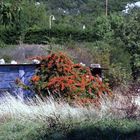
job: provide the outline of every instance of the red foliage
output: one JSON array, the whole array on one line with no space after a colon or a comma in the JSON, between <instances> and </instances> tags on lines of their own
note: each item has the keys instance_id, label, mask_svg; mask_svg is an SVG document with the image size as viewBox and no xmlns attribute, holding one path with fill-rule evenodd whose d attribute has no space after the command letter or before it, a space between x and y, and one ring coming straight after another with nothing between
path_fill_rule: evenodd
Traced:
<instances>
[{"instance_id":1,"label":"red foliage","mask_svg":"<svg viewBox=\"0 0 140 140\"><path fill-rule=\"evenodd\" d=\"M79 64L74 64L66 55L61 52L59 53L53 53L49 55L46 57L35 57L41 61L41 65L36 74L32 79L31 81L35 90L39 95L40 93L44 96L45 96L49 95L48 90L55 97L61 96L67 100L71 100L75 101L80 102L83 104L96 102L98 98L102 96L102 94L107 94L111 95L111 93L107 85L100 81L99 77L93 77L91 73L89 68L81 65Z\"/></svg>"}]
</instances>

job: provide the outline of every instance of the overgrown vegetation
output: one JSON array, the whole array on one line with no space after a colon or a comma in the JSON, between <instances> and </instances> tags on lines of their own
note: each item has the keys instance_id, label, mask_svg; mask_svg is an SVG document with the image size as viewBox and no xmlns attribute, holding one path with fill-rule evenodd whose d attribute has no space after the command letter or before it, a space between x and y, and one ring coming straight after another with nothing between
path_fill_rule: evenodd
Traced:
<instances>
[{"instance_id":1,"label":"overgrown vegetation","mask_svg":"<svg viewBox=\"0 0 140 140\"><path fill-rule=\"evenodd\" d=\"M40 100L37 95L34 101L30 99L25 103L20 101L8 95L6 98L0 97L0 140L4 140L12 139L16 140L21 139L33 140L48 139L67 139L71 140L84 139L102 139L110 140L119 139L138 140L140 136L140 126L139 122L140 116L140 100L139 96L140 90L140 17L140 10L138 7L130 8L126 13L122 11L125 9L126 4L135 2L138 0L109 0L107 14L105 11L106 6L105 1L93 0L7 0L0 0L0 59L4 58L7 63L10 63L12 59L18 61L18 63L29 62L28 57L48 55L46 58L38 57L41 61L41 66L34 77L32 77L32 88L44 101ZM91 63L99 63L105 69L102 83L98 78L92 76L88 68ZM108 82L113 91L113 95L110 99L107 95L110 93L107 86L103 82ZM56 103L52 98L57 98L61 96L64 99ZM67 53L74 61L73 63L64 53L58 53L59 51ZM87 66L78 65L81 61ZM70 101L76 101L75 106L69 106L74 104ZM50 19L53 14L56 20ZM66 98L69 104L65 103ZM49 98L47 101L44 96ZM84 105L88 103L88 107ZM54 95L51 98L50 94ZM39 46L33 44L40 44ZM54 52L49 55L50 52Z\"/></svg>"}]
</instances>

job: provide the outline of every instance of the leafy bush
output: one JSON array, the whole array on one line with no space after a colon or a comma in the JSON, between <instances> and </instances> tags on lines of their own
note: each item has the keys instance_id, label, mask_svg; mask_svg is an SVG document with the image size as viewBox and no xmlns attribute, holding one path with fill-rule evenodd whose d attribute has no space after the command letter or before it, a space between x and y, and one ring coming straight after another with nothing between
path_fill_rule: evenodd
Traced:
<instances>
[{"instance_id":1,"label":"leafy bush","mask_svg":"<svg viewBox=\"0 0 140 140\"><path fill-rule=\"evenodd\" d=\"M35 58L41 60L41 64L37 71L36 75L32 77L31 81L34 89L39 96L43 99L44 96L48 96L51 93L54 98L61 97L70 102L72 101L76 101L78 103L83 103L83 104L96 102L102 95L103 94L107 94L111 95L111 93L107 85L102 82L99 78L97 75L97 77L93 77L91 73L89 68L81 65L79 64L75 64L64 54L60 52L61 53L53 53L49 55L46 57L37 57Z\"/></svg>"},{"instance_id":2,"label":"leafy bush","mask_svg":"<svg viewBox=\"0 0 140 140\"><path fill-rule=\"evenodd\" d=\"M8 46L1 40L0 41L0 48L4 48Z\"/></svg>"},{"instance_id":3,"label":"leafy bush","mask_svg":"<svg viewBox=\"0 0 140 140\"><path fill-rule=\"evenodd\" d=\"M14 27L8 26L7 27L1 26L0 29L0 39L6 44L18 44L20 40L20 37L21 33L19 31L18 27Z\"/></svg>"},{"instance_id":4,"label":"leafy bush","mask_svg":"<svg viewBox=\"0 0 140 140\"><path fill-rule=\"evenodd\" d=\"M127 85L131 82L132 78L131 75L125 67L121 66L121 64L112 64L110 67L108 74L106 75L109 81L111 87L114 88L115 88L122 85Z\"/></svg>"}]
</instances>

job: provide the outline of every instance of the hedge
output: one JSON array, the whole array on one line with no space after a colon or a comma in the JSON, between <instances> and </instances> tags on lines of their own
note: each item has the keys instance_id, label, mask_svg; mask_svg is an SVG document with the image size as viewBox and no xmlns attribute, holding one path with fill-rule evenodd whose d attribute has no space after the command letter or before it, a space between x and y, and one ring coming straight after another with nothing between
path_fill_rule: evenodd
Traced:
<instances>
[{"instance_id":1,"label":"hedge","mask_svg":"<svg viewBox=\"0 0 140 140\"><path fill-rule=\"evenodd\" d=\"M55 43L59 43L69 41L67 40L82 41L89 41L89 42L93 41L94 35L92 32L86 31L84 31L86 32L72 29L61 29L55 28L53 29L45 29L31 30L33 29L28 30L26 34L25 33L24 43L30 43L28 44L34 43L41 44L45 44L49 42L51 38L54 38L55 39Z\"/></svg>"},{"instance_id":2,"label":"hedge","mask_svg":"<svg viewBox=\"0 0 140 140\"><path fill-rule=\"evenodd\" d=\"M8 28L4 27L0 27L0 40L2 41L6 44L18 44L19 42L21 33L17 31L17 28L13 27L6 27Z\"/></svg>"},{"instance_id":3,"label":"hedge","mask_svg":"<svg viewBox=\"0 0 140 140\"><path fill-rule=\"evenodd\" d=\"M57 28L49 29L39 29L29 28L24 34L24 36L22 42L30 44L47 44L53 40L55 44L56 43L59 43L66 42L70 40L72 40L80 42L85 41L89 42L93 42L93 41L98 39L98 38L94 31L84 30L86 31L74 29ZM0 31L0 37L3 42L7 44L15 44L19 43L20 38L21 34L22 33L18 32L15 28L11 28Z\"/></svg>"}]
</instances>

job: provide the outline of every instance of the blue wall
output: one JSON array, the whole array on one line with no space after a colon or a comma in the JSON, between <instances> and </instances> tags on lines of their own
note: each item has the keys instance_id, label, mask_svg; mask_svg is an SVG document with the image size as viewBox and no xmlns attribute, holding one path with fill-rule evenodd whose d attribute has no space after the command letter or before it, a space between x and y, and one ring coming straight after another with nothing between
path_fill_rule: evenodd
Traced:
<instances>
[{"instance_id":1,"label":"blue wall","mask_svg":"<svg viewBox=\"0 0 140 140\"><path fill-rule=\"evenodd\" d=\"M35 73L35 71L38 66L38 64L6 64L4 65L0 65L0 95L3 91L7 91L11 93L11 94L15 94L16 96L16 94L22 97L22 98L26 98L24 97L31 95L31 91L24 90L20 88L15 84L15 81L18 77L24 84L28 85L31 83L29 82L31 78Z\"/></svg>"}]
</instances>

